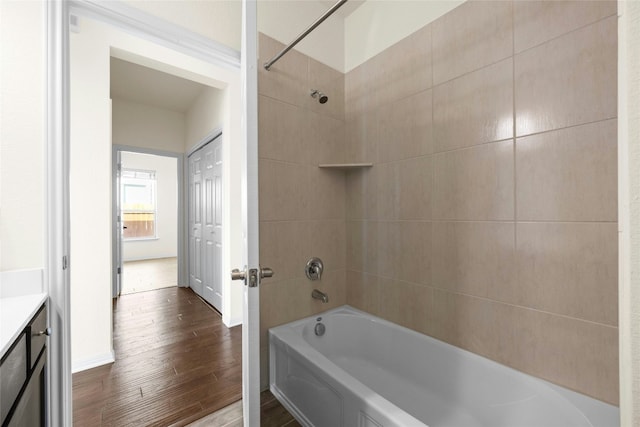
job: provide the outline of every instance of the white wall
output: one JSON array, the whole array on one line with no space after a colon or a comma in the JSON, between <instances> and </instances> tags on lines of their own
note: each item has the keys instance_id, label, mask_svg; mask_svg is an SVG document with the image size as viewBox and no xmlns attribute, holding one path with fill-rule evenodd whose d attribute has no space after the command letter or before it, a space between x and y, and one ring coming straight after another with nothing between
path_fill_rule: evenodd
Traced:
<instances>
[{"instance_id":1,"label":"white wall","mask_svg":"<svg viewBox=\"0 0 640 427\"><path fill-rule=\"evenodd\" d=\"M220 67L138 38L109 26L83 18L80 21L80 33L70 34L71 59L70 63L71 81L71 257L73 264L71 271L71 321L72 363L74 371L105 362L112 352L111 323L111 221L110 216L111 190L111 155L109 85L109 55L228 91L225 108L223 144L225 148L225 163L237 162L241 154L240 131L241 104L239 71ZM239 201L231 199L230 194L241 194L240 168L228 168L223 177L223 186L229 190L225 194L225 217L229 226L224 239L229 249L223 259L223 271L230 271L233 266L242 266L242 228ZM227 274L224 286L226 310L223 320L229 324L242 319L242 287L232 286Z\"/></svg>"},{"instance_id":2,"label":"white wall","mask_svg":"<svg viewBox=\"0 0 640 427\"><path fill-rule=\"evenodd\" d=\"M329 9L328 5L315 1L270 0L258 2L258 31L263 33L285 44L289 43ZM344 61L345 57L344 44L344 20L336 13L325 21L295 47L295 49L339 71L344 72Z\"/></svg>"},{"instance_id":3,"label":"white wall","mask_svg":"<svg viewBox=\"0 0 640 427\"><path fill-rule=\"evenodd\" d=\"M619 194L619 249L620 263L619 312L620 347L620 394L621 426L640 426L640 2L618 1L619 21L619 76L618 80Z\"/></svg>"},{"instance_id":4,"label":"white wall","mask_svg":"<svg viewBox=\"0 0 640 427\"><path fill-rule=\"evenodd\" d=\"M44 268L45 235L44 220L45 200L44 167L45 86L44 35L45 2L4 1L0 2L0 239L0 271L23 269L40 269Z\"/></svg>"},{"instance_id":5,"label":"white wall","mask_svg":"<svg viewBox=\"0 0 640 427\"><path fill-rule=\"evenodd\" d=\"M213 1L191 0L169 1L154 1L126 0L127 5L137 8L145 12L186 28L194 32L239 51L241 42L241 0L217 0Z\"/></svg>"},{"instance_id":6,"label":"white wall","mask_svg":"<svg viewBox=\"0 0 640 427\"><path fill-rule=\"evenodd\" d=\"M156 224L156 239L149 240L123 241L123 260L128 261L172 257L177 257L178 241L177 237L178 225L178 211L177 158L130 152L121 152L121 163L123 169L151 170L156 172L157 205Z\"/></svg>"},{"instance_id":7,"label":"white wall","mask_svg":"<svg viewBox=\"0 0 640 427\"><path fill-rule=\"evenodd\" d=\"M75 372L79 366L94 364L97 359L107 361L112 357L111 314L111 227L111 105L109 97L109 84L100 84L109 81L109 65L108 45L97 46L92 40L101 39L95 28L84 28L82 35L72 34L70 39L71 57L70 63L71 87L70 117L71 121L70 138L70 257L74 263L70 270L71 300L72 365Z\"/></svg>"},{"instance_id":8,"label":"white wall","mask_svg":"<svg viewBox=\"0 0 640 427\"><path fill-rule=\"evenodd\" d=\"M221 128L224 121L225 109L225 93L215 88L208 87L198 96L192 105L185 114L186 127L185 137L184 152L188 152L192 147L200 142L215 129Z\"/></svg>"},{"instance_id":9,"label":"white wall","mask_svg":"<svg viewBox=\"0 0 640 427\"><path fill-rule=\"evenodd\" d=\"M345 65L344 70L347 72L404 38L461 4L465 0L434 0L430 1L402 0L387 0L371 1L366 2L345 19Z\"/></svg>"},{"instance_id":10,"label":"white wall","mask_svg":"<svg viewBox=\"0 0 640 427\"><path fill-rule=\"evenodd\" d=\"M114 98L112 102L113 138L113 144L145 148L179 153L183 152L185 132L185 115L179 112L137 103L122 99Z\"/></svg>"}]
</instances>

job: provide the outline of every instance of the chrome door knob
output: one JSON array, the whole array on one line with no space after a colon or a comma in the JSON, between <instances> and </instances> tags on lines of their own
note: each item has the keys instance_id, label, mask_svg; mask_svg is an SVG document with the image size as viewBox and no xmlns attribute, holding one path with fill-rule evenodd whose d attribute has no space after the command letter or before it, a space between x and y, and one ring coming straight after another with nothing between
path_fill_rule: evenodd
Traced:
<instances>
[{"instance_id":1,"label":"chrome door knob","mask_svg":"<svg viewBox=\"0 0 640 427\"><path fill-rule=\"evenodd\" d=\"M263 278L269 278L273 277L274 273L272 269L267 267L262 268L261 266L260 271L260 277Z\"/></svg>"},{"instance_id":2,"label":"chrome door knob","mask_svg":"<svg viewBox=\"0 0 640 427\"><path fill-rule=\"evenodd\" d=\"M234 280L245 280L246 276L246 272L245 271L241 271L238 269L233 269L231 273L231 279Z\"/></svg>"}]
</instances>

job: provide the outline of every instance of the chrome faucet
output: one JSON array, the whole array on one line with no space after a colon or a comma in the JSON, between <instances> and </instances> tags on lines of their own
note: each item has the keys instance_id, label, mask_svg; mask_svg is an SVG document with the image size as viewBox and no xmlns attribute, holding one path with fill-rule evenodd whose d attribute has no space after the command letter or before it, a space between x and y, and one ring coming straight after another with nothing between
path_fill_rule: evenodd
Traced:
<instances>
[{"instance_id":1,"label":"chrome faucet","mask_svg":"<svg viewBox=\"0 0 640 427\"><path fill-rule=\"evenodd\" d=\"M324 269L323 263L321 259L316 257L312 257L307 263L305 267L305 273L308 279L313 281L316 280L320 280Z\"/></svg>"},{"instance_id":2,"label":"chrome faucet","mask_svg":"<svg viewBox=\"0 0 640 427\"><path fill-rule=\"evenodd\" d=\"M315 289L312 292L312 298L320 300L324 303L328 303L329 299L327 294L319 290Z\"/></svg>"}]
</instances>

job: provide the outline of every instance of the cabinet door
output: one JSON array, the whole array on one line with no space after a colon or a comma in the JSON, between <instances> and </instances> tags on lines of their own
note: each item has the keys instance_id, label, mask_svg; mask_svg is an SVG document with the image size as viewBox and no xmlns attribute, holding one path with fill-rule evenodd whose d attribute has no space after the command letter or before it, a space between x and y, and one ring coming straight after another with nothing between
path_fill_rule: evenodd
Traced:
<instances>
[{"instance_id":1,"label":"cabinet door","mask_svg":"<svg viewBox=\"0 0 640 427\"><path fill-rule=\"evenodd\" d=\"M9 422L6 427L40 427L45 426L45 418L46 386L45 380L46 376L46 370L45 366L47 353L45 350L41 355L29 381Z\"/></svg>"},{"instance_id":2,"label":"cabinet door","mask_svg":"<svg viewBox=\"0 0 640 427\"><path fill-rule=\"evenodd\" d=\"M5 356L0 366L0 424L4 424L5 417L7 417L27 378L28 367L27 354L27 342L26 335L24 332L16 339L15 343Z\"/></svg>"}]
</instances>

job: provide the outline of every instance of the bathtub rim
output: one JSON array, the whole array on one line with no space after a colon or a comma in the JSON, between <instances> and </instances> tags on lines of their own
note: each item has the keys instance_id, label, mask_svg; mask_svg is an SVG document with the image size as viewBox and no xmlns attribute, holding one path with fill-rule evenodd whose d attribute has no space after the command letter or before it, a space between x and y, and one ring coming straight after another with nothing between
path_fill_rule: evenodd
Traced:
<instances>
[{"instance_id":1,"label":"bathtub rim","mask_svg":"<svg viewBox=\"0 0 640 427\"><path fill-rule=\"evenodd\" d=\"M271 341L273 337L286 344L288 348L313 365L331 368L323 372L344 387L365 394L359 394L368 404L385 406L389 405L401 412L406 413L392 402L378 394L332 361L326 356L306 342L301 333L301 327L309 323L315 323L317 318L337 314L344 314L364 317L374 322L386 325L392 328L397 328L419 339L433 340L438 345L460 352L467 357L481 358L483 362L500 367L518 375L522 375L527 380L549 388L577 409L592 426L600 427L619 426L619 407L567 388L511 367L470 351L387 320L347 304L277 326L269 329L269 350L271 354ZM269 366L270 378L268 383L273 394L284 404L281 399L285 399L289 405L285 405L289 411L291 404L276 388L274 393L273 360L271 356ZM349 377L349 381L343 381L345 377ZM421 422L407 413L414 420Z\"/></svg>"}]
</instances>

